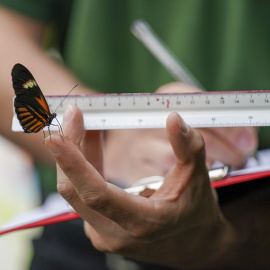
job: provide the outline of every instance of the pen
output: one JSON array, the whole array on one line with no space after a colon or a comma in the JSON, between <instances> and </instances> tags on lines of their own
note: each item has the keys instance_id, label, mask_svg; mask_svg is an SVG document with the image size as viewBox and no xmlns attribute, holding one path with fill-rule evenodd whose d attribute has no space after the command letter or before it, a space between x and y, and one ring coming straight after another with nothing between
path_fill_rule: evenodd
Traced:
<instances>
[{"instance_id":1,"label":"pen","mask_svg":"<svg viewBox=\"0 0 270 270\"><path fill-rule=\"evenodd\" d=\"M169 49L145 21L139 19L134 21L131 25L130 29L136 38L142 42L145 46L156 58L165 68L171 75L175 80L184 82L185 83L196 86L202 90L206 90L202 85L195 77L185 66Z\"/></svg>"},{"instance_id":2,"label":"pen","mask_svg":"<svg viewBox=\"0 0 270 270\"><path fill-rule=\"evenodd\" d=\"M139 180L135 182L133 186L124 190L128 193L135 195L138 195L146 197L150 196L152 193L160 188L164 181L164 177L160 176L150 176L152 177L147 177ZM230 168L228 165L224 165L217 168L209 170L208 173L209 174L210 182L213 182L225 179L228 175Z\"/></svg>"},{"instance_id":3,"label":"pen","mask_svg":"<svg viewBox=\"0 0 270 270\"><path fill-rule=\"evenodd\" d=\"M144 44L145 46L156 58L165 68L171 75L175 80L184 82L188 84L193 85L204 91L207 91L202 85L196 78L185 66L169 49L153 30L148 23L142 20L138 19L131 24L130 29L134 36ZM258 161L256 157L256 151L252 156Z\"/></svg>"}]
</instances>

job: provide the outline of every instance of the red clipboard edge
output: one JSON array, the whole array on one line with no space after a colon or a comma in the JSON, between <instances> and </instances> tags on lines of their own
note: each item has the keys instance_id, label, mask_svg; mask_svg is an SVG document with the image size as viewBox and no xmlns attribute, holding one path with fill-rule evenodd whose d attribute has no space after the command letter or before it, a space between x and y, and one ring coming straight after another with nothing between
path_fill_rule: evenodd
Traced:
<instances>
[{"instance_id":1,"label":"red clipboard edge","mask_svg":"<svg viewBox=\"0 0 270 270\"><path fill-rule=\"evenodd\" d=\"M216 188L220 188L225 186L232 185L249 181L251 181L263 178L268 177L270 176L270 171L262 171L264 172L259 172L255 173L247 174L231 177L229 177L225 179L214 182L211 183L212 187Z\"/></svg>"},{"instance_id":2,"label":"red clipboard edge","mask_svg":"<svg viewBox=\"0 0 270 270\"><path fill-rule=\"evenodd\" d=\"M2 235L11 232L26 229L33 228L41 226L44 226L61 222L71 220L80 218L79 214L78 214L75 212L69 212L71 213L66 213L56 216L45 219L35 222L17 227L11 229L5 230L0 231L0 235Z\"/></svg>"},{"instance_id":3,"label":"red clipboard edge","mask_svg":"<svg viewBox=\"0 0 270 270\"><path fill-rule=\"evenodd\" d=\"M79 214L75 212L68 212L70 213L66 213L46 219L31 223L7 230L4 230L0 231L0 235L15 231L31 228L53 224L66 221L80 218ZM263 178L268 177L270 176L270 171L263 171L265 172L261 172L243 175L231 177L211 183L212 188L219 188L244 182L251 181Z\"/></svg>"}]
</instances>

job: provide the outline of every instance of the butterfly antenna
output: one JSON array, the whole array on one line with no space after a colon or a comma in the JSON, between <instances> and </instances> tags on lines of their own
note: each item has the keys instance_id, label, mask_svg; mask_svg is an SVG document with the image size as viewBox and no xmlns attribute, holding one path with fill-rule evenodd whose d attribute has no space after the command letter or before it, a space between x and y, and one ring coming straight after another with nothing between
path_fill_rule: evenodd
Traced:
<instances>
[{"instance_id":1,"label":"butterfly antenna","mask_svg":"<svg viewBox=\"0 0 270 270\"><path fill-rule=\"evenodd\" d=\"M67 94L63 99L58 106L54 111L55 113L57 110L61 105L67 97L78 85L77 83Z\"/></svg>"}]
</instances>

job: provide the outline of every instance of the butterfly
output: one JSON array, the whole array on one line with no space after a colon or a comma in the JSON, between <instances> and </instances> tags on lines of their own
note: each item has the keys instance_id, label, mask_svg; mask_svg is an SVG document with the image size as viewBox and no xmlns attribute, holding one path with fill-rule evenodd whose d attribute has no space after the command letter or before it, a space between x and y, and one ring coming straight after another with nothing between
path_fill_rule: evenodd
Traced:
<instances>
[{"instance_id":1,"label":"butterfly","mask_svg":"<svg viewBox=\"0 0 270 270\"><path fill-rule=\"evenodd\" d=\"M15 96L14 103L15 110L18 119L25 133L36 133L42 130L45 138L45 133L43 129L47 126L50 135L51 135L49 127L52 123L53 119L57 119L59 130L61 136L64 135L60 124L56 117L56 113L51 113L50 109L46 100L35 79L31 73L26 67L21 64L15 64L12 70L11 74L16 97Z\"/></svg>"}]
</instances>

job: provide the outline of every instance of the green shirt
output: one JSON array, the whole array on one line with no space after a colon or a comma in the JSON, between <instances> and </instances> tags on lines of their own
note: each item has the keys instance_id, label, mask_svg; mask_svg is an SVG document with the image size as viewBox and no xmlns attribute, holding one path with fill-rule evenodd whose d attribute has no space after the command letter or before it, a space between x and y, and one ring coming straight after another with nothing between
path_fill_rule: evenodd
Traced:
<instances>
[{"instance_id":1,"label":"green shirt","mask_svg":"<svg viewBox=\"0 0 270 270\"><path fill-rule=\"evenodd\" d=\"M157 61L131 33L129 27L134 20L140 18L148 22L155 31L174 53L184 63L207 90L212 91L269 89L270 83L270 55L269 51L270 43L270 35L268 29L270 22L270 6L268 1L257 0L123 0L10 0L0 0L4 4L25 14L48 23L49 32L55 35L47 35L46 45L56 45L61 53L66 64L80 79L84 83L102 92L154 92L160 85L173 81L171 77ZM261 128L260 137L260 148L270 148L269 128Z\"/></svg>"},{"instance_id":2,"label":"green shirt","mask_svg":"<svg viewBox=\"0 0 270 270\"><path fill-rule=\"evenodd\" d=\"M270 6L268 1L257 0L157 0L27 0L0 0L1 2L30 16L43 20L58 30L58 39L60 48L67 65L76 73L83 82L104 92L124 92L153 91L162 84L172 81L171 77L138 41L134 38L129 29L131 23L138 18L146 20L171 49L187 66L208 90L240 90L269 89L270 81L269 71L270 63L269 45L270 37L267 27L270 21Z\"/></svg>"}]
</instances>

